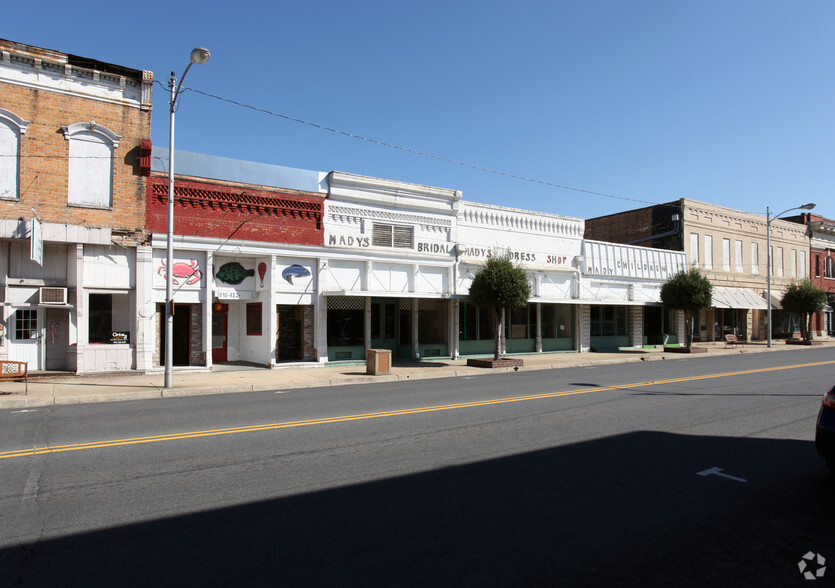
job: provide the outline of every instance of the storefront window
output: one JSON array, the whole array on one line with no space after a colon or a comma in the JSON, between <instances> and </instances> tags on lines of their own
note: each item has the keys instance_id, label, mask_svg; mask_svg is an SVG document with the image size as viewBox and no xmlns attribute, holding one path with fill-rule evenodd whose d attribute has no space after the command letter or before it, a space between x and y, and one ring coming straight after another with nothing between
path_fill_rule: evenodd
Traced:
<instances>
[{"instance_id":1,"label":"storefront window","mask_svg":"<svg viewBox=\"0 0 835 588\"><path fill-rule=\"evenodd\" d=\"M328 346L364 346L364 299L357 297L333 297L328 299L327 330Z\"/></svg>"},{"instance_id":2,"label":"storefront window","mask_svg":"<svg viewBox=\"0 0 835 588\"><path fill-rule=\"evenodd\" d=\"M591 306L590 336L626 336L628 333L628 307L611 305Z\"/></svg>"},{"instance_id":3,"label":"storefront window","mask_svg":"<svg viewBox=\"0 0 835 588\"><path fill-rule=\"evenodd\" d=\"M446 343L447 339L447 309L448 303L444 300L434 300L420 299L418 305L418 330L419 342L423 344Z\"/></svg>"},{"instance_id":4,"label":"storefront window","mask_svg":"<svg viewBox=\"0 0 835 588\"><path fill-rule=\"evenodd\" d=\"M246 306L246 332L248 336L260 336L262 333L262 305L259 301L258 303L248 303Z\"/></svg>"},{"instance_id":5,"label":"storefront window","mask_svg":"<svg viewBox=\"0 0 835 588\"><path fill-rule=\"evenodd\" d=\"M15 312L15 324L14 331L16 340L23 340L37 338L37 310L24 310L22 309Z\"/></svg>"},{"instance_id":6,"label":"storefront window","mask_svg":"<svg viewBox=\"0 0 835 588\"><path fill-rule=\"evenodd\" d=\"M491 320L491 309L485 308L479 308L468 302L462 301L459 307L459 341L494 340L494 334L493 323Z\"/></svg>"},{"instance_id":7,"label":"storefront window","mask_svg":"<svg viewBox=\"0 0 835 588\"><path fill-rule=\"evenodd\" d=\"M542 339L557 338L573 338L573 326L572 311L571 307L567 305L549 304L542 304L542 316L541 320L542 326Z\"/></svg>"},{"instance_id":8,"label":"storefront window","mask_svg":"<svg viewBox=\"0 0 835 588\"><path fill-rule=\"evenodd\" d=\"M505 310L506 322L505 336L509 339L524 339L528 338L528 306L509 309Z\"/></svg>"},{"instance_id":9,"label":"storefront window","mask_svg":"<svg viewBox=\"0 0 835 588\"><path fill-rule=\"evenodd\" d=\"M91 344L106 344L129 343L130 321L130 294L96 294L90 293L88 301L88 339Z\"/></svg>"}]
</instances>

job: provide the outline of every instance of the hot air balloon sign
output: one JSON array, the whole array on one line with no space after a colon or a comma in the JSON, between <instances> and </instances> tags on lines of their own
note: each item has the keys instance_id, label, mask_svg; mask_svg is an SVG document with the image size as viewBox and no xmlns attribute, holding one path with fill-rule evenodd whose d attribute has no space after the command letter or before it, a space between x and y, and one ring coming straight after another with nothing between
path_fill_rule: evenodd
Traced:
<instances>
[{"instance_id":1,"label":"hot air balloon sign","mask_svg":"<svg viewBox=\"0 0 835 588\"><path fill-rule=\"evenodd\" d=\"M263 262L260 262L257 267L258 275L260 279L260 288L264 288L264 280L267 270L267 264Z\"/></svg>"}]
</instances>

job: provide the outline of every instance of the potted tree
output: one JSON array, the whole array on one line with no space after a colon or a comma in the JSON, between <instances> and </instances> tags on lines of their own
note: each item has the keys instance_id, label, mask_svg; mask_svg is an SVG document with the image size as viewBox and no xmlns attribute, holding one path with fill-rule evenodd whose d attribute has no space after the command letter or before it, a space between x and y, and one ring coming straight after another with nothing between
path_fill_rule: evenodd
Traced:
<instances>
[{"instance_id":1,"label":"potted tree","mask_svg":"<svg viewBox=\"0 0 835 588\"><path fill-rule=\"evenodd\" d=\"M660 293L661 301L666 308L684 311L685 317L685 343L683 347L664 347L665 351L671 351L689 353L706 350L698 350L693 348L693 313L703 309L709 309L712 305L712 285L708 278L696 267L678 272L662 285Z\"/></svg>"},{"instance_id":2,"label":"potted tree","mask_svg":"<svg viewBox=\"0 0 835 588\"><path fill-rule=\"evenodd\" d=\"M510 360L501 357L500 342L504 326L502 309L527 305L531 292L525 272L521 267L512 263L509 253L491 255L484 266L477 272L469 289L468 301L479 307L493 309L495 331L493 359L468 359L468 365L487 367L521 366L524 362L518 358Z\"/></svg>"},{"instance_id":3,"label":"potted tree","mask_svg":"<svg viewBox=\"0 0 835 588\"><path fill-rule=\"evenodd\" d=\"M781 299L781 305L784 311L798 313L800 317L801 340L791 339L786 340L788 344L796 344L813 345L812 316L824 309L827 303L827 297L826 292L814 286L810 279L805 279L798 282L791 283Z\"/></svg>"}]
</instances>

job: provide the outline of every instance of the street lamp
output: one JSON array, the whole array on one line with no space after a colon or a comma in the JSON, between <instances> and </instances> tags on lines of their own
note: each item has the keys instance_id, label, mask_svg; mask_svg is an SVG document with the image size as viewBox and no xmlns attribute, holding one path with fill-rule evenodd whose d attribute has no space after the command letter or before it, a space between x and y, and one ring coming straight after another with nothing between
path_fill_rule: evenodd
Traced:
<instances>
[{"instance_id":1,"label":"street lamp","mask_svg":"<svg viewBox=\"0 0 835 588\"><path fill-rule=\"evenodd\" d=\"M210 50L202 47L197 47L191 51L190 62L183 73L178 84L173 70L169 82L171 92L169 105L170 111L168 178L167 250L166 283L165 368L164 386L167 390L173 387L173 320L174 312L173 289L173 267L174 199L174 158L175 114L178 98L182 87L182 83L191 66L195 64L205 64L211 56Z\"/></svg>"},{"instance_id":2,"label":"street lamp","mask_svg":"<svg viewBox=\"0 0 835 588\"><path fill-rule=\"evenodd\" d=\"M770 241L770 229L772 221L778 218L788 212L796 210L812 210L817 205L814 203L809 203L788 209L772 217L770 214L770 210L767 206L767 299L767 347L772 348L772 303L771 294L772 272L772 261Z\"/></svg>"}]
</instances>

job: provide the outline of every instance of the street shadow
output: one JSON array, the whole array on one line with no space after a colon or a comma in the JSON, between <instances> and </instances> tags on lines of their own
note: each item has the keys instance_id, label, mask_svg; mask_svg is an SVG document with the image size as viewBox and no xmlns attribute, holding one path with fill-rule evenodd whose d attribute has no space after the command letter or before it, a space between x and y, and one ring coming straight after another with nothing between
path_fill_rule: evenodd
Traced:
<instances>
[{"instance_id":1,"label":"street shadow","mask_svg":"<svg viewBox=\"0 0 835 588\"><path fill-rule=\"evenodd\" d=\"M0 584L28 586L555 586L734 585L781 586L803 585L797 562L810 550L835 559L835 483L809 441L692 436L653 432L640 432L398 477L74 535L0 550ZM281 477L283 465L277 457L274 474ZM720 473L698 474L719 467Z\"/></svg>"}]
</instances>

